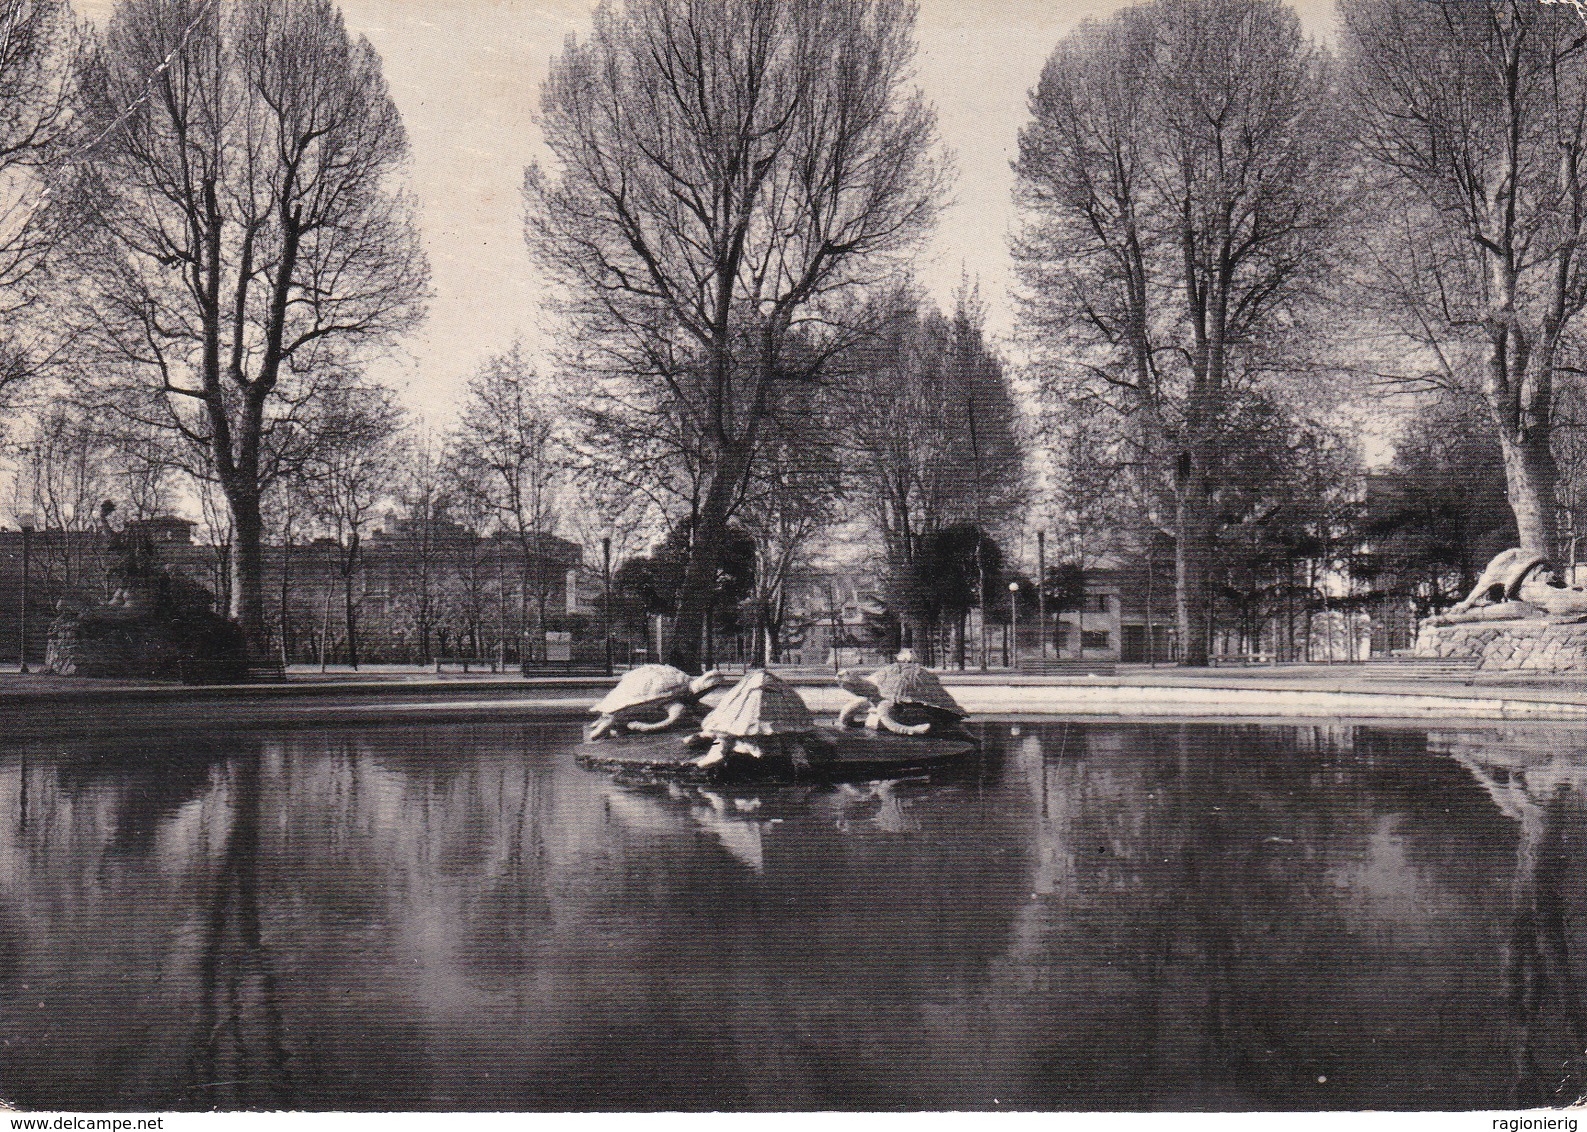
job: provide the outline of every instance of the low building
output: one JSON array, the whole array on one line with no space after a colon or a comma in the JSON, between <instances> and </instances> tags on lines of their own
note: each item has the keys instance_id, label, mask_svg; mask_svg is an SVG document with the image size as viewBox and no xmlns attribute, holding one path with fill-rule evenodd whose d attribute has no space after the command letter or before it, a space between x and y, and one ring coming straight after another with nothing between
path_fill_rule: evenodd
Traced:
<instances>
[{"instance_id":1,"label":"low building","mask_svg":"<svg viewBox=\"0 0 1587 1132\"><path fill-rule=\"evenodd\" d=\"M1079 607L1050 613L1054 625L1048 642L1056 657L1126 663L1171 662L1178 657L1173 562L1158 555L1151 560L1108 555L1098 559L1084 568L1084 597ZM1021 651L1025 654L1040 649L1040 640L1029 640L1021 633Z\"/></svg>"},{"instance_id":2,"label":"low building","mask_svg":"<svg viewBox=\"0 0 1587 1132\"><path fill-rule=\"evenodd\" d=\"M576 632L579 638L592 637L591 623L599 617L600 580L589 577L579 545L549 534L480 536L454 524L435 524L426 532L391 525L364 538L350 571L346 546L330 538L264 546L264 614L273 644L294 661L341 660L347 655L347 607L351 603L360 656L369 661L424 662L438 655L504 656L511 662L543 656L543 631ZM47 629L57 601L71 593L99 598L114 554L107 531L38 530L28 536L28 651L30 662L42 659ZM197 541L192 521L164 516L127 523L123 531L145 535L161 565L206 587L225 608L230 547ZM0 658L11 660L19 653L24 534L0 529Z\"/></svg>"}]
</instances>

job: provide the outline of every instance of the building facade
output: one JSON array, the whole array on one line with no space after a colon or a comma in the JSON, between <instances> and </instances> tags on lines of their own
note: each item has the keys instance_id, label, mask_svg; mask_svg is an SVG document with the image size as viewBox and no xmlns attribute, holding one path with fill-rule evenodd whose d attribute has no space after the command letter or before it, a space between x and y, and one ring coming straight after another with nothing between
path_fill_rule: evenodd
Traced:
<instances>
[{"instance_id":1,"label":"building facade","mask_svg":"<svg viewBox=\"0 0 1587 1132\"><path fill-rule=\"evenodd\" d=\"M264 607L272 649L291 662L345 663L350 656L349 627L361 661L425 664L438 657L479 657L515 663L545 659L545 633L572 633L580 652L598 653L599 581L588 576L580 546L548 534L480 536L454 524L434 523L427 531L394 526L370 533L350 562L348 547L328 537L264 547ZM108 531L0 530L0 658L12 662L20 654L25 541L27 554L27 651L30 663L42 663L49 625L59 601L70 596L108 598L105 579L115 556ZM145 535L160 566L200 584L216 596L217 609L227 605L229 547L195 540L195 523L174 516L130 522L122 532Z\"/></svg>"}]
</instances>

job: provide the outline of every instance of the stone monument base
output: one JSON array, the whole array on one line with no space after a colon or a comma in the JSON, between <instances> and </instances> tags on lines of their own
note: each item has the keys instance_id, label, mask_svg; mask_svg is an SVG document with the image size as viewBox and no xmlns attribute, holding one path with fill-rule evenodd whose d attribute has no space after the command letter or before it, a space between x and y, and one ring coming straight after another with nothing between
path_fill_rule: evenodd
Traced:
<instances>
[{"instance_id":1,"label":"stone monument base","mask_svg":"<svg viewBox=\"0 0 1587 1132\"><path fill-rule=\"evenodd\" d=\"M1413 652L1416 657L1439 658L1481 658L1479 669L1552 672L1587 671L1587 624L1561 624L1545 620L1520 620L1475 622L1436 626L1423 624L1419 629Z\"/></svg>"},{"instance_id":2,"label":"stone monument base","mask_svg":"<svg viewBox=\"0 0 1587 1132\"><path fill-rule=\"evenodd\" d=\"M175 678L182 675L183 662L198 661L208 666L218 678L236 682L247 678L247 661L242 632L234 625L214 615L179 618L147 618L120 620L79 616L59 617L51 627L45 671L64 676L128 678Z\"/></svg>"},{"instance_id":3,"label":"stone monument base","mask_svg":"<svg viewBox=\"0 0 1587 1132\"><path fill-rule=\"evenodd\" d=\"M182 676L185 663L195 661L219 679L245 680L247 663L244 635L239 627L209 610L210 594L187 580L152 571L121 587L111 600L73 608L63 608L50 627L45 671L64 676L139 678Z\"/></svg>"}]
</instances>

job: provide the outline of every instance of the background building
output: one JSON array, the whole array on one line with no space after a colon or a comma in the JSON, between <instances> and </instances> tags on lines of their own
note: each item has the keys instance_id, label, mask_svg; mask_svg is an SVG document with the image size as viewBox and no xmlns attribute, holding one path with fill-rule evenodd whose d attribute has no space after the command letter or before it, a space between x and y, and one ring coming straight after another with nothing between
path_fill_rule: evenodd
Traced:
<instances>
[{"instance_id":1,"label":"background building","mask_svg":"<svg viewBox=\"0 0 1587 1132\"><path fill-rule=\"evenodd\" d=\"M265 546L265 607L273 648L291 662L346 663L350 621L361 661L424 664L438 657L474 657L537 662L545 659L544 632L570 632L582 659L599 657L600 579L588 576L579 545L544 533L522 540L510 535L481 536L452 523L435 523L427 533L397 528L377 531L362 542L350 563L347 547L330 538ZM105 576L113 564L107 532L42 530L28 536L28 652L30 663L42 662L49 624L59 600L69 596L107 598ZM206 587L224 606L229 547L194 540L195 523L174 516L129 522L125 529L146 534L161 565ZM0 530L0 656L11 661L18 655L23 567L23 532Z\"/></svg>"}]
</instances>

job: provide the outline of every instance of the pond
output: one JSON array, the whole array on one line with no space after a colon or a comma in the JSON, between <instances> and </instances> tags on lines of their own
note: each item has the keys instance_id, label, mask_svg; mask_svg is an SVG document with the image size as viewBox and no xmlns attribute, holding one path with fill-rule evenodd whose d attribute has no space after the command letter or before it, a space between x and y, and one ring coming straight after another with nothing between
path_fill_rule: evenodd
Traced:
<instances>
[{"instance_id":1,"label":"pond","mask_svg":"<svg viewBox=\"0 0 1587 1132\"><path fill-rule=\"evenodd\" d=\"M1056 723L987 725L985 757L951 778L730 791L624 784L576 766L576 728L495 717L459 723L173 732L86 740L15 740L0 747L0 1097L21 1107L74 1110L290 1108L356 1110L1468 1109L1569 1103L1587 1088L1582 970L1587 732L1499 727L1442 732L1342 725Z\"/></svg>"}]
</instances>

